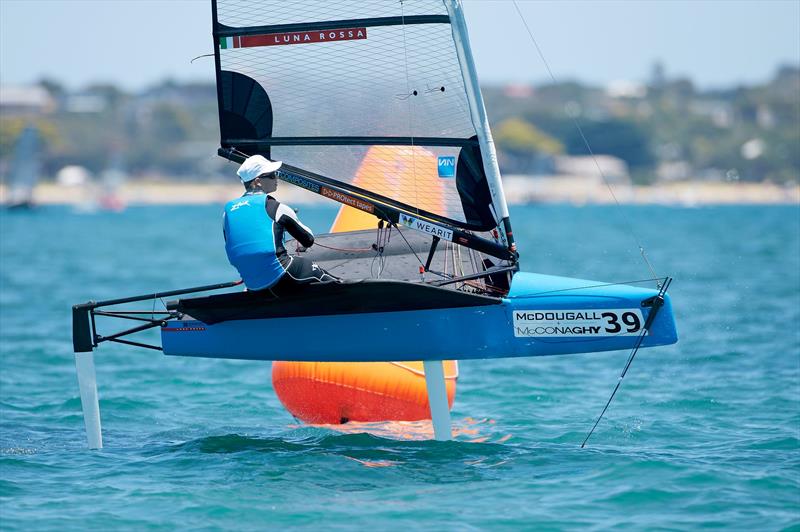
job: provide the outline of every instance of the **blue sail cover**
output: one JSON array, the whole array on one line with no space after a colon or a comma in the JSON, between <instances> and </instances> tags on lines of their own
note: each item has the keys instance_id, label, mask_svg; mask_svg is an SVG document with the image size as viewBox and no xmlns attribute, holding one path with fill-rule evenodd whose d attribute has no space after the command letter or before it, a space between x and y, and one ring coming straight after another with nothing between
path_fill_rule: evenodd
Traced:
<instances>
[{"instance_id":1,"label":"blue sail cover","mask_svg":"<svg viewBox=\"0 0 800 532\"><path fill-rule=\"evenodd\" d=\"M485 231L497 226L473 122L447 10L442 0L373 0L310 2L305 1L213 0L221 145L249 154L258 153L334 180L346 187L365 190L408 205L410 209L462 228ZM385 183L393 179L401 181L390 188Z\"/></svg>"}]
</instances>

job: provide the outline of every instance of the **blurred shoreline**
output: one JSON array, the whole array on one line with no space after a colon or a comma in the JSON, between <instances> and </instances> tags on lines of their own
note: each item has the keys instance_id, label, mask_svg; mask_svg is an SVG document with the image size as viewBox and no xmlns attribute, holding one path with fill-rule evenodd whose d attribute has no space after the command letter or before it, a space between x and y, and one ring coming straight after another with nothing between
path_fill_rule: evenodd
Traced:
<instances>
[{"instance_id":1,"label":"blurred shoreline","mask_svg":"<svg viewBox=\"0 0 800 532\"><path fill-rule=\"evenodd\" d=\"M112 197L125 205L221 204L241 195L242 189L240 184L185 183L170 181L146 181L126 184L113 193L104 192L98 185L68 186L51 183L40 183L34 190L33 203L43 205L86 205L103 202L104 198ZM735 183L696 181L684 181L646 186L613 184L611 188L620 204L644 204L689 206L700 205L751 204L757 205L780 204L800 204L800 185L780 185L769 183ZM541 203L565 203L577 205L614 203L614 198L605 184L563 177L554 178L519 176L510 176L504 179L504 187L508 203L514 205ZM285 184L277 194L284 201L291 204L306 204L329 203L326 198ZM7 187L0 185L0 203L7 202Z\"/></svg>"}]
</instances>

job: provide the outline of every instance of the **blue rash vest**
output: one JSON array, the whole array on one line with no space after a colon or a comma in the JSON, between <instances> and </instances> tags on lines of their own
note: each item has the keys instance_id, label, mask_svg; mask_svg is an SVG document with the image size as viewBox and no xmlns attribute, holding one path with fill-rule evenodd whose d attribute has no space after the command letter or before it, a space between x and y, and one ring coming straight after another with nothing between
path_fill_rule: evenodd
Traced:
<instances>
[{"instance_id":1,"label":"blue rash vest","mask_svg":"<svg viewBox=\"0 0 800 532\"><path fill-rule=\"evenodd\" d=\"M235 267L249 290L259 290L271 287L282 277L285 271L276 254L276 245L273 228L273 220L268 216L266 208L267 194L247 194L226 204L223 218L224 224L223 230L226 242L226 251L229 262Z\"/></svg>"}]
</instances>

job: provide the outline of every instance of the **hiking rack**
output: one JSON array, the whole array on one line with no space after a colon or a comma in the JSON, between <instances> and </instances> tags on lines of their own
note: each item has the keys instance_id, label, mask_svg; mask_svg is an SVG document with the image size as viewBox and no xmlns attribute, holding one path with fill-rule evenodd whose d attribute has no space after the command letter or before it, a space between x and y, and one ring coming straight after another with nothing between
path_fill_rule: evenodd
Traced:
<instances>
[{"instance_id":1,"label":"hiking rack","mask_svg":"<svg viewBox=\"0 0 800 532\"><path fill-rule=\"evenodd\" d=\"M123 337L156 327L164 326L167 319L177 316L177 312L170 310L161 311L151 310L98 310L99 308L180 295L228 288L240 285L242 281L238 281L214 284L162 292L157 292L140 295L101 301L90 301L85 303L72 306L73 328L73 345L75 353L90 352L101 343L106 341L113 342L162 351L160 346L122 339ZM108 335L100 335L97 330L95 316L102 316L128 320L145 322L145 324L130 328Z\"/></svg>"}]
</instances>

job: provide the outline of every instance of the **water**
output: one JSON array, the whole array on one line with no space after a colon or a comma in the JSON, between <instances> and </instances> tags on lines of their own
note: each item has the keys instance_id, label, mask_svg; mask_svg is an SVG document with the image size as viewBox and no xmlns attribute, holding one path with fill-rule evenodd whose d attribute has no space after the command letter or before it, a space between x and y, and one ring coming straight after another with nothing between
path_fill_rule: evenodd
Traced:
<instances>
[{"instance_id":1,"label":"water","mask_svg":"<svg viewBox=\"0 0 800 532\"><path fill-rule=\"evenodd\" d=\"M623 220L631 220L657 271L677 278L671 291L681 338L678 345L642 351L586 450L578 447L612 389L627 352L546 358L463 362L453 416L461 433L455 442L437 442L385 437L386 427L368 435L358 427L346 432L297 425L272 393L267 363L171 358L123 346L103 345L96 357L106 449L87 452L71 348L69 307L74 303L235 279L224 257L218 207L141 207L118 214L79 215L68 208L45 207L30 213L3 213L0 219L2 251L0 415L0 524L4 530L141 528L262 529L266 527L471 529L496 527L559 528L691 528L707 526L765 530L800 526L800 213L797 207L714 207L704 208L531 206L514 208L512 215L526 270L620 282L649 276ZM305 207L299 214L319 232L329 225L333 210Z\"/></svg>"}]
</instances>

